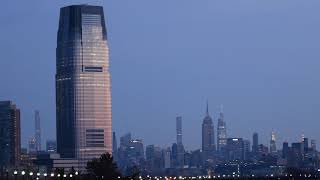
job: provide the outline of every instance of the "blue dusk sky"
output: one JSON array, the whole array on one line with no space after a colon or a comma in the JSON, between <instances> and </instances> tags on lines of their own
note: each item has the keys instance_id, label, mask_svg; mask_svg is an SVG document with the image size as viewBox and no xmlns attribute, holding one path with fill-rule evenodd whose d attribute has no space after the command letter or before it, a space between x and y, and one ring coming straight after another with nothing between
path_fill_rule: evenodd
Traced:
<instances>
[{"instance_id":1,"label":"blue dusk sky","mask_svg":"<svg viewBox=\"0 0 320 180\"><path fill-rule=\"evenodd\" d=\"M90 1L34 0L30 1L2 0L0 14L0 100L13 100L22 110L22 145L26 147L27 139L33 136L34 128L34 110L39 109L41 117L43 145L45 140L55 138L55 50L60 6L85 3L104 6L108 35L112 84L113 128L118 137L129 131L134 137L143 139L146 144L154 144L162 146L170 146L175 140L175 116L183 116L183 142L188 150L201 148L201 125L205 112L206 99L216 127L219 108L223 103L228 137L243 137L251 140L253 131L259 133L260 142L268 144L271 131L276 131L279 146L282 141L299 141L302 133L311 139L315 139L320 142L320 0L260 0L160 0L156 1L146 0L118 0Z\"/></svg>"}]
</instances>

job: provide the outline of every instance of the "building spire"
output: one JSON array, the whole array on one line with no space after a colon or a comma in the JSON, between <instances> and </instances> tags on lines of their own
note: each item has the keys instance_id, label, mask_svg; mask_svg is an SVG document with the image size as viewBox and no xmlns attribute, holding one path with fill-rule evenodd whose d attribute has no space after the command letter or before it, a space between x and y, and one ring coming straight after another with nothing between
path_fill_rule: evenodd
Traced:
<instances>
[{"instance_id":1,"label":"building spire","mask_svg":"<svg viewBox=\"0 0 320 180\"><path fill-rule=\"evenodd\" d=\"M206 108L206 115L209 116L208 101L207 99Z\"/></svg>"},{"instance_id":2,"label":"building spire","mask_svg":"<svg viewBox=\"0 0 320 180\"><path fill-rule=\"evenodd\" d=\"M221 104L220 107L220 113L223 113L223 104Z\"/></svg>"}]
</instances>

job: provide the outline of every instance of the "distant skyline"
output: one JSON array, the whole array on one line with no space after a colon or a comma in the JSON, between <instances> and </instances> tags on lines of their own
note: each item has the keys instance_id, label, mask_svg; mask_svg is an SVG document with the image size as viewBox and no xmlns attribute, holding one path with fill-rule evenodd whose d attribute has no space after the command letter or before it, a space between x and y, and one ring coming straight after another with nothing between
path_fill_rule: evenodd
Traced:
<instances>
[{"instance_id":1,"label":"distant skyline","mask_svg":"<svg viewBox=\"0 0 320 180\"><path fill-rule=\"evenodd\" d=\"M157 1L139 0L135 1L125 0L92 1L88 0L48 1L35 0L31 2L5 0L1 2L0 22L4 25L0 31L1 42L0 71L0 100L12 100L21 109L22 146L27 147L28 139L34 136L34 111L39 110L41 115L42 145L48 139L55 139L55 52L60 8L67 5L86 3L96 5L103 5L105 13L110 54L110 62L112 94L113 128L118 138L127 132L131 132L133 137L143 139L145 145L152 144L163 146L169 146L176 140L175 121L176 116L183 116L183 144L187 150L201 148L201 124L205 114L206 99L209 99L209 111L216 129L220 104L224 104L224 118L227 127L228 137L242 137L251 141L253 132L259 132L259 143L269 144L272 130L277 134L277 148L284 141L294 142L301 139L301 134L320 143L320 135L317 127L320 126L320 21L320 1L287 0L281 1L244 1L178 0L174 1L168 0Z\"/></svg>"}]
</instances>

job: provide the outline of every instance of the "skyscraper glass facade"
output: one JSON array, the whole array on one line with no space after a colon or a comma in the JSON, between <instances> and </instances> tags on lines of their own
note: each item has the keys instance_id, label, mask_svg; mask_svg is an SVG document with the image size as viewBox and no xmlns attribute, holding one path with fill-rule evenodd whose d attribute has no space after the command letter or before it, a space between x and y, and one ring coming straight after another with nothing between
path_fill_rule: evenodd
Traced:
<instances>
[{"instance_id":1,"label":"skyscraper glass facade","mask_svg":"<svg viewBox=\"0 0 320 180\"><path fill-rule=\"evenodd\" d=\"M37 151L41 151L41 133L40 118L40 114L38 110L36 110L35 113L35 135L36 145L36 149Z\"/></svg>"},{"instance_id":2,"label":"skyscraper glass facade","mask_svg":"<svg viewBox=\"0 0 320 180\"><path fill-rule=\"evenodd\" d=\"M106 31L103 8L98 6L76 5L61 8L57 41L56 58L56 104L57 126L57 149L62 158L76 158L84 161L97 157L106 152L112 153L112 124L109 62L109 58Z\"/></svg>"},{"instance_id":3,"label":"skyscraper glass facade","mask_svg":"<svg viewBox=\"0 0 320 180\"><path fill-rule=\"evenodd\" d=\"M222 150L226 145L227 134L226 131L226 122L224 120L224 116L223 112L220 112L220 115L218 120L217 133L217 149L220 153Z\"/></svg>"},{"instance_id":4,"label":"skyscraper glass facade","mask_svg":"<svg viewBox=\"0 0 320 180\"><path fill-rule=\"evenodd\" d=\"M20 158L21 144L20 118L20 110L10 101L0 101L0 168L10 167L14 167L19 165Z\"/></svg>"}]
</instances>

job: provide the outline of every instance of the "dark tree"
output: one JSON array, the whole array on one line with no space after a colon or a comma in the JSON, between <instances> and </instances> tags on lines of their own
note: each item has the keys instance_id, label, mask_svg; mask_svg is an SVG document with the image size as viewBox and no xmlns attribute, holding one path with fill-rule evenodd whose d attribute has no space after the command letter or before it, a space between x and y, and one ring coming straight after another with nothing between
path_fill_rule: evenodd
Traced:
<instances>
[{"instance_id":1,"label":"dark tree","mask_svg":"<svg viewBox=\"0 0 320 180\"><path fill-rule=\"evenodd\" d=\"M69 176L70 174L75 175L75 171L76 172L73 166L72 167L69 171Z\"/></svg>"},{"instance_id":2,"label":"dark tree","mask_svg":"<svg viewBox=\"0 0 320 180\"><path fill-rule=\"evenodd\" d=\"M128 180L134 179L138 179L139 174L140 176L140 171L138 167L137 166L133 166L127 169L127 174L130 174L124 178L126 179L130 179Z\"/></svg>"},{"instance_id":3,"label":"dark tree","mask_svg":"<svg viewBox=\"0 0 320 180\"><path fill-rule=\"evenodd\" d=\"M113 158L109 153L104 153L106 154L102 154L100 158L98 160L97 158L92 160L87 163L87 167L86 168L89 174L94 177L98 179L118 179L119 175L121 178L121 175L118 170L116 163L114 163Z\"/></svg>"},{"instance_id":4,"label":"dark tree","mask_svg":"<svg viewBox=\"0 0 320 180\"><path fill-rule=\"evenodd\" d=\"M60 175L61 176L57 179L62 179L65 172L64 168L56 168L54 172L54 174L58 175L59 173ZM38 170L37 172L39 172Z\"/></svg>"}]
</instances>

